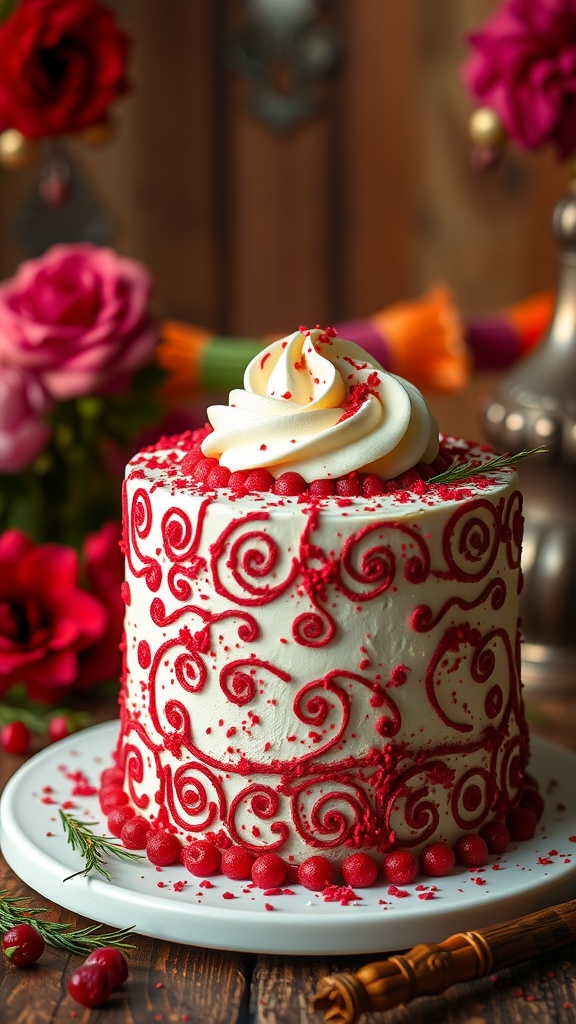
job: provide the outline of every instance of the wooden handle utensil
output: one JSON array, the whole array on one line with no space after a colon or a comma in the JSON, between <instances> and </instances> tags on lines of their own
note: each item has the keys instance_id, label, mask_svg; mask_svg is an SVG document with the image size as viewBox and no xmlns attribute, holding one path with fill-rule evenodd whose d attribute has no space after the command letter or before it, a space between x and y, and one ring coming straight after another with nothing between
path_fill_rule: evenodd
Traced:
<instances>
[{"instance_id":1,"label":"wooden handle utensil","mask_svg":"<svg viewBox=\"0 0 576 1024\"><path fill-rule=\"evenodd\" d=\"M363 1013L385 1011L423 995L440 994L454 984L473 980L491 973L534 958L545 952L576 942L576 899L532 914L515 921L492 926L481 930L456 934L437 944L420 944L400 955L394 955L383 961L369 963L356 972L330 975L321 980L312 1001L314 1009L323 1012L325 1024L354 1024Z\"/></svg>"}]
</instances>

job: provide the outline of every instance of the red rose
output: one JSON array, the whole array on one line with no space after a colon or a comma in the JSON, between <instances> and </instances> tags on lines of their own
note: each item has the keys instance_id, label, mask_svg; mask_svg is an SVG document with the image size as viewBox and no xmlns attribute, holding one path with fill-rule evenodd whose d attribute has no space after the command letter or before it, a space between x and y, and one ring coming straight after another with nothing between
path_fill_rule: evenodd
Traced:
<instances>
[{"instance_id":1,"label":"red rose","mask_svg":"<svg viewBox=\"0 0 576 1024\"><path fill-rule=\"evenodd\" d=\"M0 534L0 693L18 682L24 682L31 697L51 700L57 691L74 683L77 678L79 653L95 643L103 635L106 625L106 614L101 602L78 587L78 558L72 549L56 544L37 545L16 529Z\"/></svg>"},{"instance_id":2,"label":"red rose","mask_svg":"<svg viewBox=\"0 0 576 1024\"><path fill-rule=\"evenodd\" d=\"M15 10L0 25L0 125L4 128L15 128L29 138L76 132L105 119L109 105L127 89L125 70L129 38L120 30L111 11L95 0L20 0Z\"/></svg>"},{"instance_id":3,"label":"red rose","mask_svg":"<svg viewBox=\"0 0 576 1024\"><path fill-rule=\"evenodd\" d=\"M120 680L121 662L120 646L125 608L121 595L121 587L124 576L124 559L120 549L121 528L119 523L107 522L97 531L86 537L83 548L84 567L90 591L100 600L106 611L106 627L98 641L83 654L80 660L78 676L78 687L87 687L104 682Z\"/></svg>"}]
</instances>

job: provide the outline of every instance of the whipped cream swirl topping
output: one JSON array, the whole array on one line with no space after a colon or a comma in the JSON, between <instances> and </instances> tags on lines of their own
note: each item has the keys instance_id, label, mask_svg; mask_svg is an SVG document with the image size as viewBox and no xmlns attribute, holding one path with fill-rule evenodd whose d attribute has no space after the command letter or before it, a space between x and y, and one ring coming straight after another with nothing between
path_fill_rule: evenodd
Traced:
<instances>
[{"instance_id":1,"label":"whipped cream swirl topping","mask_svg":"<svg viewBox=\"0 0 576 1024\"><path fill-rule=\"evenodd\" d=\"M438 452L438 427L419 390L407 381L384 370L356 344L335 337L332 329L300 330L270 345L249 362L244 375L244 388L230 391L228 406L209 406L207 414L213 430L202 443L203 455L216 458L231 471L265 468L276 478L288 470L298 472L308 482L317 479L342 477L353 471L374 473L389 480L422 462L431 463Z\"/></svg>"}]
</instances>

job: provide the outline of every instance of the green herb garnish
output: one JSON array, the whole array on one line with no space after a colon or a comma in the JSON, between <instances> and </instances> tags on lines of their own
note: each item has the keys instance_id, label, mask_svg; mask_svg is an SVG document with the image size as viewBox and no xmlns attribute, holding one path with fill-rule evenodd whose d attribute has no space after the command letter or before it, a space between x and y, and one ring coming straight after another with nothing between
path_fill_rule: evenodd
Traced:
<instances>
[{"instance_id":1,"label":"green herb garnish","mask_svg":"<svg viewBox=\"0 0 576 1024\"><path fill-rule=\"evenodd\" d=\"M101 931L101 926L95 925L76 930L71 925L45 918L46 909L30 906L29 900L22 896L10 896L8 890L0 890L0 927L3 931L24 923L33 925L42 936L46 944L73 954L83 956L103 946L111 946L123 950L135 949L134 944L125 941L130 935L132 928L126 928L109 932Z\"/></svg>"},{"instance_id":2,"label":"green herb garnish","mask_svg":"<svg viewBox=\"0 0 576 1024\"><path fill-rule=\"evenodd\" d=\"M85 822L59 809L59 813L67 839L73 850L79 850L85 859L85 867L64 879L66 881L80 875L86 876L93 869L109 881L111 876L104 866L109 855L128 861L138 861L144 859L142 855L129 851L106 836L95 835L91 830L99 822Z\"/></svg>"},{"instance_id":3,"label":"green herb garnish","mask_svg":"<svg viewBox=\"0 0 576 1024\"><path fill-rule=\"evenodd\" d=\"M530 450L524 450L514 454L508 453L499 455L484 463L475 462L469 463L455 463L442 472L428 479L427 484L448 484L462 481L476 475L483 475L489 472L510 467L523 460L534 455L545 453L549 450L544 445Z\"/></svg>"}]
</instances>

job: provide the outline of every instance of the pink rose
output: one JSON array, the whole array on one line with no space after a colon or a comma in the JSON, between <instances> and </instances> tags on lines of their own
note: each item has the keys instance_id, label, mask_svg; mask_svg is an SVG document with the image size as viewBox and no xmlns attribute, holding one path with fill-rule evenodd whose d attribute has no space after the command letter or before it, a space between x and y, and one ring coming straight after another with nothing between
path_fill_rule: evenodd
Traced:
<instances>
[{"instance_id":1,"label":"pink rose","mask_svg":"<svg viewBox=\"0 0 576 1024\"><path fill-rule=\"evenodd\" d=\"M107 522L97 531L86 537L83 547L84 568L90 590L100 601L106 612L106 627L100 639L81 656L79 668L78 686L84 688L104 682L119 680L121 672L120 642L122 638L123 622L125 608L121 595L121 587L124 576L124 559L120 549L121 528L119 523Z\"/></svg>"},{"instance_id":2,"label":"pink rose","mask_svg":"<svg viewBox=\"0 0 576 1024\"><path fill-rule=\"evenodd\" d=\"M120 256L110 249L85 243L55 245L40 257L23 262L14 276L0 284L0 362L34 370L50 394L57 399L67 399L104 390L120 383L121 379L151 359L158 338L157 329L148 309L152 289L150 275L140 263Z\"/></svg>"},{"instance_id":3,"label":"pink rose","mask_svg":"<svg viewBox=\"0 0 576 1024\"><path fill-rule=\"evenodd\" d=\"M522 147L533 150L552 142L561 159L569 158L576 150L576 0L507 0L490 17L481 30L471 35L469 41L473 51L463 69L464 80L479 104L491 107L499 116L509 137Z\"/></svg>"},{"instance_id":4,"label":"pink rose","mask_svg":"<svg viewBox=\"0 0 576 1024\"><path fill-rule=\"evenodd\" d=\"M77 677L79 653L92 645L102 636L106 626L106 614L101 602L78 587L78 559L74 550L55 544L37 545L18 530L9 530L0 536L0 693L18 682L24 682L31 697L51 700L55 692L74 683Z\"/></svg>"},{"instance_id":5,"label":"pink rose","mask_svg":"<svg viewBox=\"0 0 576 1024\"><path fill-rule=\"evenodd\" d=\"M0 365L0 473L12 473L23 469L37 456L47 443L50 435L50 428L41 418L48 410L51 403L41 383L34 375L14 367Z\"/></svg>"}]
</instances>

